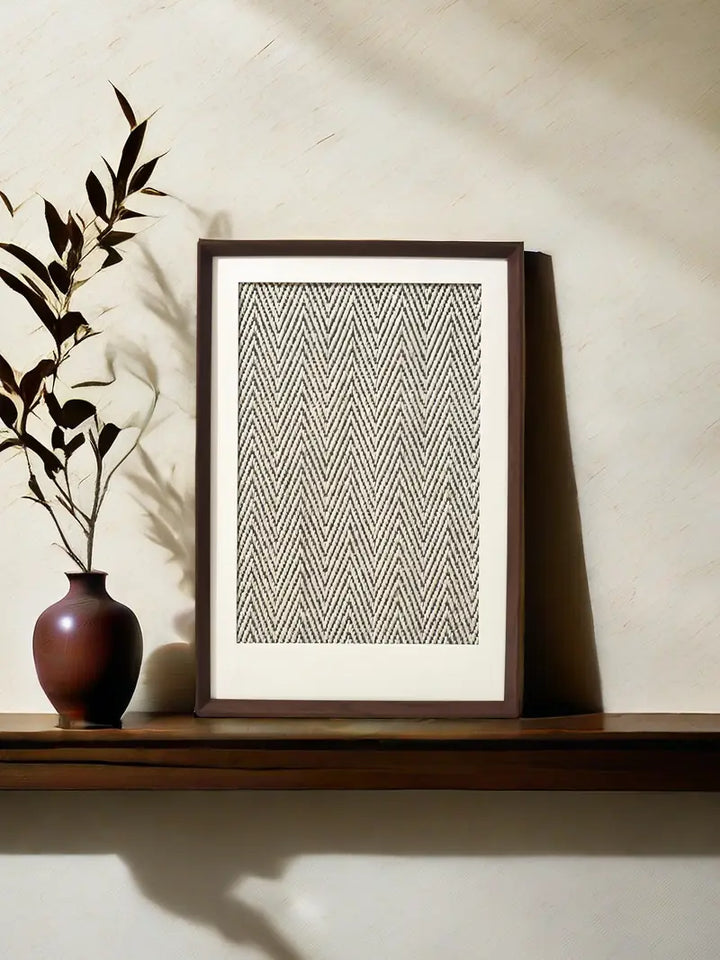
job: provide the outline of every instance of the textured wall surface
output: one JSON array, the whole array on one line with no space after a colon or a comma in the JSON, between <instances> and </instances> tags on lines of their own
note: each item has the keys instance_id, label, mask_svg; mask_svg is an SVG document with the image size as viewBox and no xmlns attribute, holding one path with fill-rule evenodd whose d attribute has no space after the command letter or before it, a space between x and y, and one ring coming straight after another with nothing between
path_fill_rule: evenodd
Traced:
<instances>
[{"instance_id":1,"label":"textured wall surface","mask_svg":"<svg viewBox=\"0 0 720 960\"><path fill-rule=\"evenodd\" d=\"M177 196L120 270L83 294L88 311L112 307L102 324L122 339L125 370L148 348L156 361L163 398L144 462L136 461L112 493L98 547L98 566L111 571L110 590L136 609L145 629L146 659L135 707L181 707L191 681L194 255L197 236L476 239L518 239L552 257L555 288L542 294L557 321L584 554L544 512L531 525L555 545L562 576L549 576L533 602L534 612L573 606L568 584L581 567L591 608L583 615L606 710L720 710L718 471L720 467L718 307L720 8L710 1L460 0L449 2L358 0L128 0L121 4L4 0L0 185L16 202L38 190L62 208L82 202L84 176L100 154L116 154L126 129L106 79L123 88L141 114L156 109L148 150L172 148L158 170L158 184ZM1 797L0 833L3 940L14 957L76 958L101 941L104 957L232 956L294 958L525 956L535 958L712 958L720 934L717 802L714 797L427 796ZM37 613L63 591L64 558L53 546L44 518L27 503L17 463L0 465L3 607L0 707L10 712L48 709L34 676L29 639ZM18 367L33 363L43 349L42 333L6 291L0 291L1 343ZM39 207L29 203L14 222L2 216L2 237L44 248ZM538 474L548 477L562 423L534 419ZM129 372L118 381L121 415L130 416L144 400ZM571 474L562 496L574 496Z\"/></svg>"}]
</instances>

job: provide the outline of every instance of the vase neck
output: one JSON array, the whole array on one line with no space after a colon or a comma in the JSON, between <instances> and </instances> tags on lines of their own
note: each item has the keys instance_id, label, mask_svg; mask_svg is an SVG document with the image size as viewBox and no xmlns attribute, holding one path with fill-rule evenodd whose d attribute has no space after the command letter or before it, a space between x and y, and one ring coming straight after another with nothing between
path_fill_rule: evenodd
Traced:
<instances>
[{"instance_id":1,"label":"vase neck","mask_svg":"<svg viewBox=\"0 0 720 960\"><path fill-rule=\"evenodd\" d=\"M107 572L91 571L89 572L74 572L66 574L69 582L68 596L107 596L106 585Z\"/></svg>"}]
</instances>

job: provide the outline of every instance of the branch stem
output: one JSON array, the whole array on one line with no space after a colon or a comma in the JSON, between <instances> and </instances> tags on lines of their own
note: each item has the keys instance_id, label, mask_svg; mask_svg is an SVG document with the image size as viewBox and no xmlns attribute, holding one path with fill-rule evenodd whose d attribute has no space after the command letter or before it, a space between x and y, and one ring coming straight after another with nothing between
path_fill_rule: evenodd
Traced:
<instances>
[{"instance_id":1,"label":"branch stem","mask_svg":"<svg viewBox=\"0 0 720 960\"><path fill-rule=\"evenodd\" d=\"M87 567L88 571L92 569L92 564L95 534L97 520L102 500L101 496L102 478L102 457L100 453L98 443L94 437L90 433L90 441L96 461L96 475L92 510L91 511L88 523L87 542Z\"/></svg>"}]
</instances>

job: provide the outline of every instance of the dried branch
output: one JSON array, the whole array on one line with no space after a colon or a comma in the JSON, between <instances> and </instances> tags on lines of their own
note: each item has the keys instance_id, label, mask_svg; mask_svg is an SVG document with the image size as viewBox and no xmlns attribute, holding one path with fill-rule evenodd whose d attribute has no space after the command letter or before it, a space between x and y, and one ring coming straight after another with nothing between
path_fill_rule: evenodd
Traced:
<instances>
[{"instance_id":1,"label":"dried branch","mask_svg":"<svg viewBox=\"0 0 720 960\"><path fill-rule=\"evenodd\" d=\"M153 399L137 435L129 449L109 468L106 459L123 428L101 421L96 405L77 392L85 387L107 387L116 381L114 367L109 361L110 379L95 378L65 389L67 398L58 397L59 369L85 340L97 334L84 314L71 308L75 292L100 272L123 261L123 245L135 237L140 227L128 227L127 221L142 220L146 215L126 206L128 199L137 194L162 197L167 195L149 184L161 156L139 163L150 118L138 122L128 99L113 86L119 105L130 127L115 168L102 157L111 184L108 190L92 169L85 178L85 191L94 215L88 220L72 210L64 219L53 203L43 197L45 228L56 257L48 265L30 251L14 243L0 242L0 247L11 259L11 269L0 269L0 279L33 310L54 342L50 354L25 373L17 372L6 358L0 354L0 419L4 428L0 451L22 448L27 469L30 498L49 514L66 553L82 570L91 570L97 522L112 477L138 444L151 419L158 401L157 385L152 385ZM69 469L70 458L85 444L93 453L94 495L89 510L82 507L80 486L86 478L74 479ZM42 490L30 456L38 460L52 489L52 497ZM72 546L71 535L62 527L58 510L84 545L81 551ZM81 275L93 254L105 254L101 265L85 276ZM0 200L12 217L17 209L1 190ZM50 448L36 430L45 427L53 433Z\"/></svg>"}]
</instances>

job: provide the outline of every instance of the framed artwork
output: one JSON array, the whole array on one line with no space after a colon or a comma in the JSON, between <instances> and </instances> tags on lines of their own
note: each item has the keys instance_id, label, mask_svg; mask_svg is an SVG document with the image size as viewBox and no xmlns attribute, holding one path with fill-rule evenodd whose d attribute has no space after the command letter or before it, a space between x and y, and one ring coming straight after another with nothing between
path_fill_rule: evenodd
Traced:
<instances>
[{"instance_id":1,"label":"framed artwork","mask_svg":"<svg viewBox=\"0 0 720 960\"><path fill-rule=\"evenodd\" d=\"M432 717L518 716L521 699L522 564L523 278L523 249L520 243L368 241L200 241L198 246L197 621L198 682L196 712L199 716Z\"/></svg>"}]
</instances>

